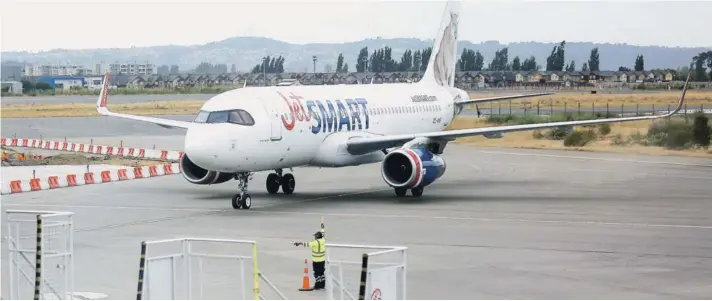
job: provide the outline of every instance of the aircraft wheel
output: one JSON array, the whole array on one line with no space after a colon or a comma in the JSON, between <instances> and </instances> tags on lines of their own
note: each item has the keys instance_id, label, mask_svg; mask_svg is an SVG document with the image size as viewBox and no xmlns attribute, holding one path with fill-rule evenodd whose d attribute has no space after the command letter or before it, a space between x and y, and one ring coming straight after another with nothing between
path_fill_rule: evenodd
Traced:
<instances>
[{"instance_id":1,"label":"aircraft wheel","mask_svg":"<svg viewBox=\"0 0 712 301\"><path fill-rule=\"evenodd\" d=\"M250 209L251 207L251 196L248 194L244 194L240 199L240 205L242 208L243 209Z\"/></svg>"},{"instance_id":2,"label":"aircraft wheel","mask_svg":"<svg viewBox=\"0 0 712 301\"><path fill-rule=\"evenodd\" d=\"M292 194L295 188L295 180L294 176L290 173L288 173L283 175L281 179L282 191L286 194Z\"/></svg>"},{"instance_id":3,"label":"aircraft wheel","mask_svg":"<svg viewBox=\"0 0 712 301\"><path fill-rule=\"evenodd\" d=\"M396 196L400 197L405 196L407 192L407 188L397 187L394 188L394 189Z\"/></svg>"},{"instance_id":4,"label":"aircraft wheel","mask_svg":"<svg viewBox=\"0 0 712 301\"><path fill-rule=\"evenodd\" d=\"M418 197L422 196L422 195L424 191L424 187L420 186L419 186L411 189L411 192L414 197Z\"/></svg>"},{"instance_id":5,"label":"aircraft wheel","mask_svg":"<svg viewBox=\"0 0 712 301\"><path fill-rule=\"evenodd\" d=\"M241 209L240 198L240 194L235 194L232 198L232 202L231 202L233 209Z\"/></svg>"},{"instance_id":6,"label":"aircraft wheel","mask_svg":"<svg viewBox=\"0 0 712 301\"><path fill-rule=\"evenodd\" d=\"M276 173L272 173L267 176L266 183L266 187L269 194L274 194L278 192L281 184L280 177Z\"/></svg>"}]
</instances>

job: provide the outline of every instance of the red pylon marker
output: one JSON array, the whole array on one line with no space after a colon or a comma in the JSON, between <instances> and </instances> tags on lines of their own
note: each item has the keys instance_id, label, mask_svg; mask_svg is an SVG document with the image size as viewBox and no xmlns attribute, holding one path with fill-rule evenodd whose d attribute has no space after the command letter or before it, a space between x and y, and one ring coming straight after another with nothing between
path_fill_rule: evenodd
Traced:
<instances>
[{"instance_id":1,"label":"red pylon marker","mask_svg":"<svg viewBox=\"0 0 712 301\"><path fill-rule=\"evenodd\" d=\"M299 289L299 291L312 291L313 289L310 285L310 281L308 271L308 263L307 259L305 259L305 263L304 274L303 279L302 288Z\"/></svg>"}]
</instances>

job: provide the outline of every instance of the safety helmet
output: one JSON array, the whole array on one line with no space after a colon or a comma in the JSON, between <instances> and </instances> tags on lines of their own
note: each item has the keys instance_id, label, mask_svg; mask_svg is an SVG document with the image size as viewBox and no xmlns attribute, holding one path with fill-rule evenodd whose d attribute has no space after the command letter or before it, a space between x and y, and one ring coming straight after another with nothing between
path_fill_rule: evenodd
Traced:
<instances>
[{"instance_id":1,"label":"safety helmet","mask_svg":"<svg viewBox=\"0 0 712 301\"><path fill-rule=\"evenodd\" d=\"M323 234L321 231L319 231L314 234L314 235L316 239L320 239L323 238L324 235Z\"/></svg>"}]
</instances>

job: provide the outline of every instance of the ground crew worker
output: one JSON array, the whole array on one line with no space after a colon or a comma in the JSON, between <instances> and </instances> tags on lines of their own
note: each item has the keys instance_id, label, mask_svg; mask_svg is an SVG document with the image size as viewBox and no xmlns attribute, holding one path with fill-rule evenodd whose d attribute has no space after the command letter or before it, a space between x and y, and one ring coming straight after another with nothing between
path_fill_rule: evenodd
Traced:
<instances>
[{"instance_id":1,"label":"ground crew worker","mask_svg":"<svg viewBox=\"0 0 712 301\"><path fill-rule=\"evenodd\" d=\"M312 247L312 266L315 282L313 289L316 290L325 289L325 278L324 274L325 270L325 262L326 254L325 237L324 239L325 233L324 225L325 224L321 223L321 229L314 234L315 239L311 241L307 242L295 242L294 245L297 246Z\"/></svg>"}]
</instances>

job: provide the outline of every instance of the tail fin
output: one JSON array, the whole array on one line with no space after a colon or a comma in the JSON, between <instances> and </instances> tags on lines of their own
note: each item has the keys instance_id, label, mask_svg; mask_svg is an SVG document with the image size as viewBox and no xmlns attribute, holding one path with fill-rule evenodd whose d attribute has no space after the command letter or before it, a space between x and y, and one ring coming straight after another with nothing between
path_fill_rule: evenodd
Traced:
<instances>
[{"instance_id":1,"label":"tail fin","mask_svg":"<svg viewBox=\"0 0 712 301\"><path fill-rule=\"evenodd\" d=\"M454 86L454 81L456 68L457 58L458 26L459 22L460 5L459 1L448 1L443 15L438 33L435 40L426 70L420 82L428 82L450 87Z\"/></svg>"}]
</instances>

